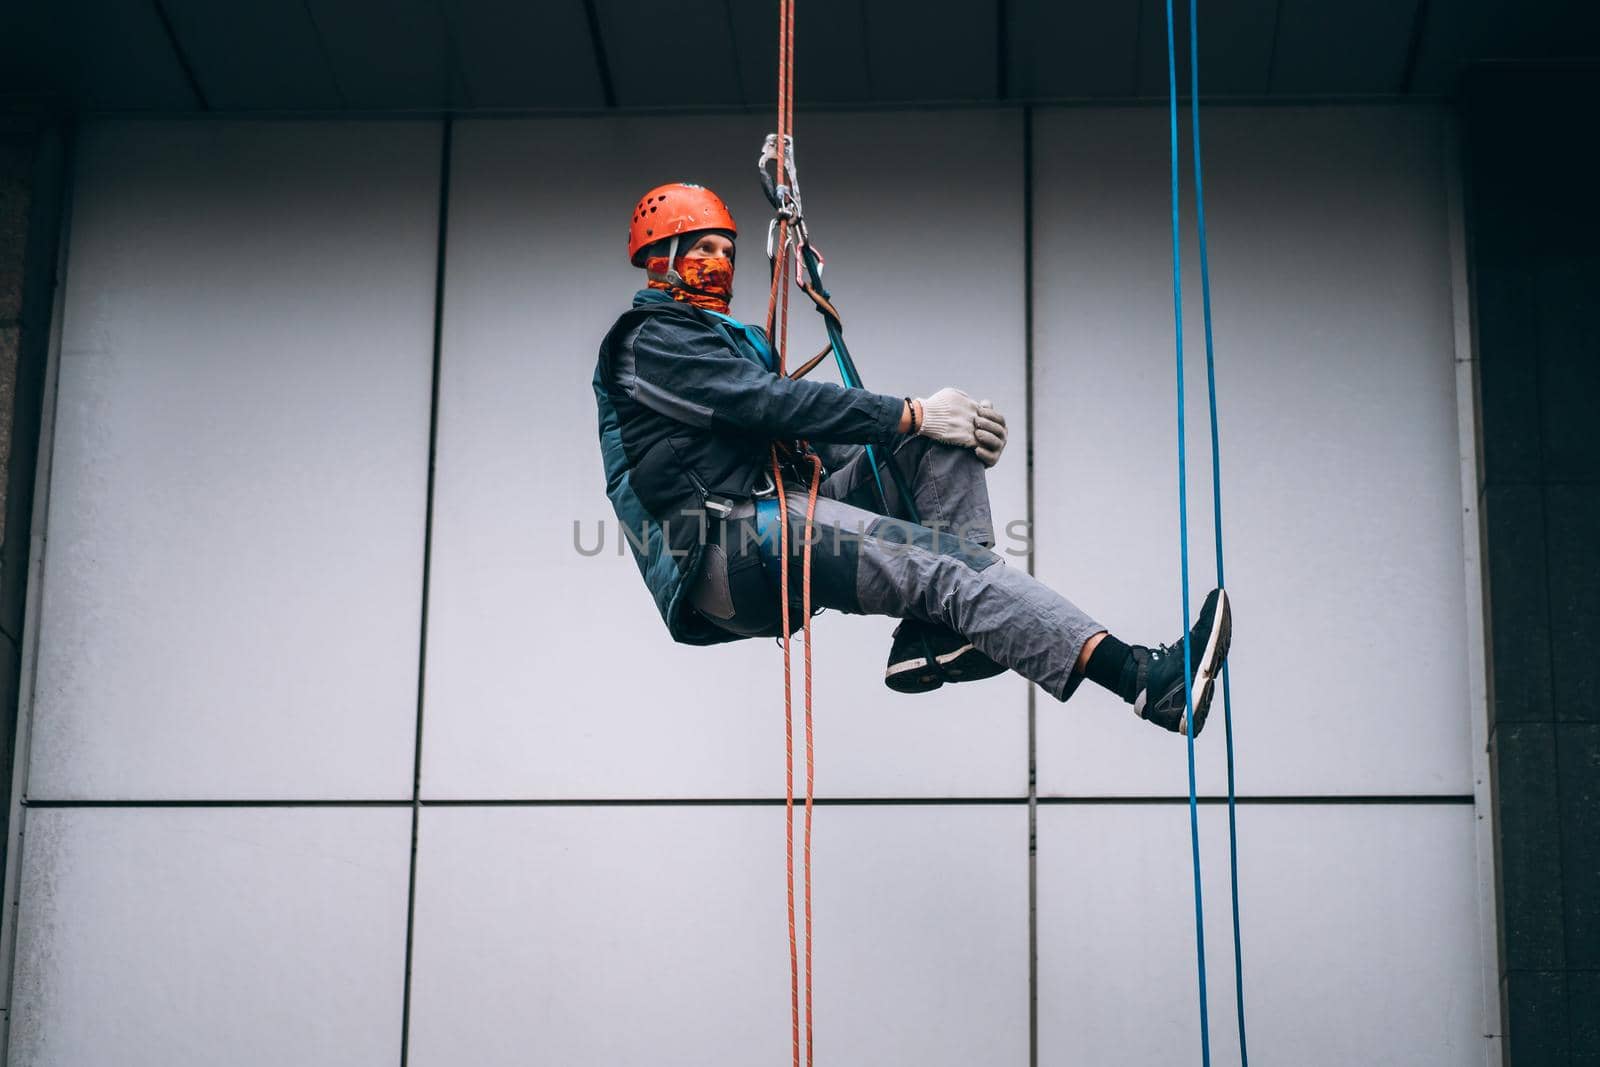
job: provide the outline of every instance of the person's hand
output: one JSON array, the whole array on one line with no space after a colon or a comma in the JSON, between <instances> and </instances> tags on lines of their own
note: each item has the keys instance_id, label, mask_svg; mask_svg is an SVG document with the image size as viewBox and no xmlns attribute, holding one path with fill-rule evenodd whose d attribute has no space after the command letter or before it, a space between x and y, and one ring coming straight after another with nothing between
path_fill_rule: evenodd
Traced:
<instances>
[{"instance_id":1,"label":"person's hand","mask_svg":"<svg viewBox=\"0 0 1600 1067\"><path fill-rule=\"evenodd\" d=\"M962 447L975 448L978 443L976 435L977 401L961 390L947 386L927 398L919 398L916 402L922 410L922 422L916 433L938 442Z\"/></svg>"},{"instance_id":2,"label":"person's hand","mask_svg":"<svg viewBox=\"0 0 1600 1067\"><path fill-rule=\"evenodd\" d=\"M990 401L984 400L979 403L974 422L974 428L976 443L975 450L978 457L986 467L992 468L998 461L1007 441L1007 430L1004 416L996 410Z\"/></svg>"}]
</instances>

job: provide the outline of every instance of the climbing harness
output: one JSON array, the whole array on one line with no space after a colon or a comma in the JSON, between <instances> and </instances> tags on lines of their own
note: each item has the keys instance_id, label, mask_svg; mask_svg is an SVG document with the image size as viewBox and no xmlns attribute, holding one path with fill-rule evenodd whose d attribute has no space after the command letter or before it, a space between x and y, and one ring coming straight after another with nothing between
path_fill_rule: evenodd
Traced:
<instances>
[{"instance_id":1,"label":"climbing harness","mask_svg":"<svg viewBox=\"0 0 1600 1067\"><path fill-rule=\"evenodd\" d=\"M1189 633L1189 578L1180 207L1180 175L1176 48L1172 0L1166 0L1167 54L1168 58L1173 287L1175 320L1180 538L1189 802L1202 1060L1209 1067L1210 1055L1201 867L1197 810L1191 644ZM1210 282L1207 250L1199 108L1197 0L1189 0L1190 100L1199 260L1202 288L1213 483L1213 509L1217 586L1225 588L1219 445ZM1242 1067L1248 1067L1242 972L1242 955L1239 916L1236 806L1233 737L1228 665L1224 663L1222 673L1227 770L1231 897L1239 1043Z\"/></svg>"}]
</instances>

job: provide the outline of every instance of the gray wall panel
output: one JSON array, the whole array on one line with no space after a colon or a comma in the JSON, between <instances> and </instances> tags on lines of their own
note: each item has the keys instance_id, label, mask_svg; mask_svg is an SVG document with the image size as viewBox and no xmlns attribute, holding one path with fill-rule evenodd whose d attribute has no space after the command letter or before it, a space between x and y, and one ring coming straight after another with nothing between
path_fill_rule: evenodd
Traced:
<instances>
[{"instance_id":1,"label":"gray wall panel","mask_svg":"<svg viewBox=\"0 0 1600 1067\"><path fill-rule=\"evenodd\" d=\"M782 808L741 806L702 808L425 808L420 833L410 1052L415 1065L735 1065L788 1062L790 1022ZM814 984L817 1062L895 1065L1021 1065L1027 1063L1027 810L1018 806L824 807L815 815ZM800 832L796 814L797 908Z\"/></svg>"},{"instance_id":2,"label":"gray wall panel","mask_svg":"<svg viewBox=\"0 0 1600 1067\"><path fill-rule=\"evenodd\" d=\"M761 118L476 122L457 127L443 349L423 781L427 796L772 796L783 789L780 655L769 640L708 649L673 646L621 541L604 490L590 380L598 343L643 277L626 264L624 237L628 205L655 182L697 177L726 195L745 236L734 312L759 323L765 313L764 204L751 166L762 137ZM815 236L830 258L827 273L868 386L922 396L953 382L991 398L1009 415L1014 445L990 478L997 517L1024 516L1024 395L1019 117L1015 114L895 115L892 140L877 115L803 116L801 169ZM1025 689L1015 677L908 700L881 686L891 622L829 614L816 619L819 791L840 795L1022 794L1026 788ZM801 296L793 311L796 363L824 342L819 318ZM600 519L607 524L606 552L586 559L573 548L574 521L592 546ZM939 290L941 263L963 270L963 299L951 302ZM939 182L906 183L909 159L939 171Z\"/></svg>"},{"instance_id":3,"label":"gray wall panel","mask_svg":"<svg viewBox=\"0 0 1600 1067\"><path fill-rule=\"evenodd\" d=\"M393 797L411 795L435 264L439 130L436 124L150 123L92 124L82 135L68 277L42 600L30 791L33 797Z\"/></svg>"},{"instance_id":4,"label":"gray wall panel","mask_svg":"<svg viewBox=\"0 0 1600 1067\"><path fill-rule=\"evenodd\" d=\"M1470 788L1465 602L1441 117L1423 109L1253 110L1210 110L1206 133L1228 574L1236 611L1233 670L1240 791L1247 793L1467 793ZM1036 187L1036 354L1039 570L1127 641L1170 642L1181 635L1172 310L1165 118L1161 112L1056 111L1039 114ZM1171 794L1185 791L1183 743L1133 719L1125 705L1087 686L1067 708L1040 705L1040 791L1069 794ZM1185 255L1192 598L1196 604L1214 578L1209 449L1198 271L1192 239ZM1224 789L1220 706L1198 746L1204 790Z\"/></svg>"},{"instance_id":5,"label":"gray wall panel","mask_svg":"<svg viewBox=\"0 0 1600 1067\"><path fill-rule=\"evenodd\" d=\"M1241 807L1239 821L1245 995L1252 1062L1324 1067L1369 1063L1448 1067L1484 1062L1483 973L1478 951L1472 808L1466 805ZM1200 1047L1187 808L1177 805L1043 806L1038 831L1040 1064L1171 1064L1198 1061ZM1238 1064L1225 808L1206 807L1201 816L1212 1063Z\"/></svg>"},{"instance_id":6,"label":"gray wall panel","mask_svg":"<svg viewBox=\"0 0 1600 1067\"><path fill-rule=\"evenodd\" d=\"M84 134L68 277L31 748L34 798L410 797L414 737L439 166L437 123L93 123ZM439 408L422 786L428 798L742 797L782 792L781 673L771 641L702 649L673 646L619 541L603 488L589 381L597 344L639 280L624 260L623 212L652 183L696 177L727 195L746 232L736 314L762 317L764 205L750 171L765 116L460 121L455 127ZM1430 111L1213 109L1207 126L1243 793L1470 793L1466 631L1441 117ZM12 1052L17 1063L394 1063L400 1034L409 812L394 810L33 810L28 811ZM410 1052L412 1063L759 1063L786 1057L789 1027L780 807L576 806L426 807L420 815ZM1164 117L1157 110L1041 111L1036 133L1034 433L1040 574L1130 640L1170 640L1179 630ZM1477 1062L1483 1029L1472 808L1448 805L1245 806L1240 812L1251 1035L1262 1063ZM960 384L1008 412L1014 444L990 478L999 525L1025 518L1022 137L1019 112L801 115L801 165L814 231L867 383L896 395ZM1017 1064L1028 1062L1027 808L937 803L816 809L818 1062ZM1039 812L1039 1063L1174 1063L1196 1052L1187 819L1182 805L1044 805ZM1027 689L1012 677L908 699L879 684L892 622L827 614L817 619L818 790L824 795L1022 797L1027 790ZM1066 708L1039 697L1039 791L1109 796L1182 792L1183 745L1088 686ZM1203 810L1216 1062L1231 1062L1232 981L1223 811ZM1194 593L1208 587L1211 547L1198 279L1187 247ZM1221 721L1199 741L1203 790L1222 788ZM797 301L795 360L821 346L821 324ZM585 559L572 540L605 520L606 553Z\"/></svg>"},{"instance_id":7,"label":"gray wall panel","mask_svg":"<svg viewBox=\"0 0 1600 1067\"><path fill-rule=\"evenodd\" d=\"M386 1067L399 1060L409 848L409 812L402 810L222 810L35 810L29 814L23 873L9 1062L20 1067L192 1067L224 1063L233 1067Z\"/></svg>"}]
</instances>

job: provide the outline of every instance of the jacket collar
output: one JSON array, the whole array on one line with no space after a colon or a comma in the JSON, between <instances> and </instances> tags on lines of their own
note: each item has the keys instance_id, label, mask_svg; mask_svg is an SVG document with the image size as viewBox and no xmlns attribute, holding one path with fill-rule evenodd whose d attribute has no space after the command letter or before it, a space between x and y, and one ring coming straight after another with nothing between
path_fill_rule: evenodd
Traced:
<instances>
[{"instance_id":1,"label":"jacket collar","mask_svg":"<svg viewBox=\"0 0 1600 1067\"><path fill-rule=\"evenodd\" d=\"M638 307L652 303L674 303L672 296L663 290L646 288L637 291L633 298L633 306Z\"/></svg>"},{"instance_id":2,"label":"jacket collar","mask_svg":"<svg viewBox=\"0 0 1600 1067\"><path fill-rule=\"evenodd\" d=\"M741 353L769 371L775 370L776 362L771 345L762 330L745 324L739 320L713 312L704 312L728 323L739 331L750 351ZM636 291L632 302L635 308L656 303L676 303L669 294L662 290L648 288ZM689 310L698 310L689 305L680 305Z\"/></svg>"},{"instance_id":3,"label":"jacket collar","mask_svg":"<svg viewBox=\"0 0 1600 1067\"><path fill-rule=\"evenodd\" d=\"M743 328L745 323L728 314L720 313L700 308L696 308L692 305L675 301L669 293L663 290L646 288L636 291L633 298L633 307L637 308L650 304L664 303L671 304L676 303L687 310L705 311L706 313L734 323Z\"/></svg>"}]
</instances>

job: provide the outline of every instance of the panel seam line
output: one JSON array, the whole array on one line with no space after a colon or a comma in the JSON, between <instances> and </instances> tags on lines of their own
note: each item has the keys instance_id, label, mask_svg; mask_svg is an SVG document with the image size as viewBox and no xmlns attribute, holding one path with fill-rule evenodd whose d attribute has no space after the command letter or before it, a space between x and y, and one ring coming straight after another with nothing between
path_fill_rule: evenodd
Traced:
<instances>
[{"instance_id":1,"label":"panel seam line","mask_svg":"<svg viewBox=\"0 0 1600 1067\"><path fill-rule=\"evenodd\" d=\"M433 528L436 476L443 317L454 119L446 117L442 124L440 159L429 412L428 452L424 506L424 527L418 648L418 674L416 698L412 794L410 802L411 816L401 1021L400 1067L408 1067L420 816L422 808L421 787Z\"/></svg>"}]
</instances>

